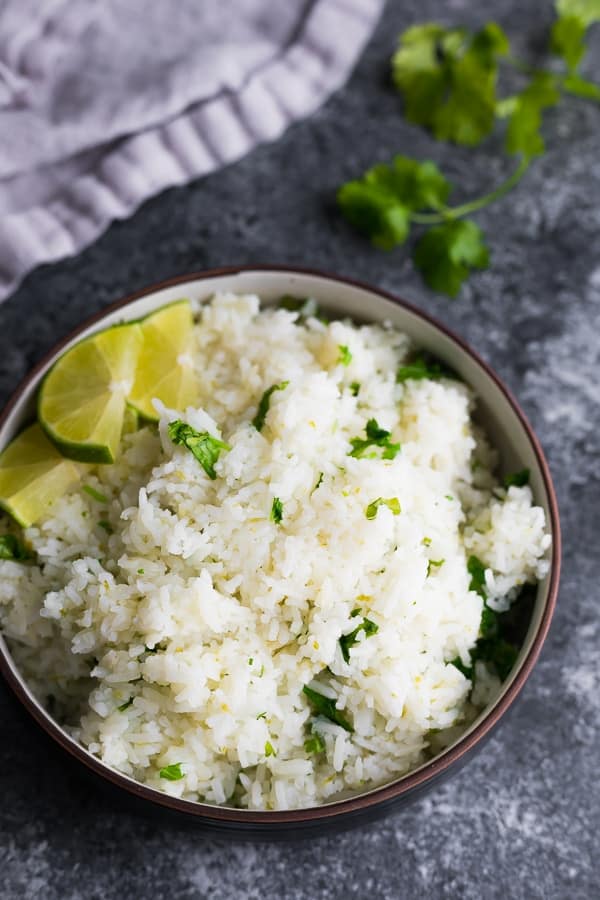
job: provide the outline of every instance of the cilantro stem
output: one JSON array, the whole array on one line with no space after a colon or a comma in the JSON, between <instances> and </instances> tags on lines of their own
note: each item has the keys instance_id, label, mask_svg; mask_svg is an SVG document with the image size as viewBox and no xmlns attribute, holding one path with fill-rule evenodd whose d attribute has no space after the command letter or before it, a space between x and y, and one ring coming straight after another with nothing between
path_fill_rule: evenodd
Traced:
<instances>
[{"instance_id":1,"label":"cilantro stem","mask_svg":"<svg viewBox=\"0 0 600 900\"><path fill-rule=\"evenodd\" d=\"M522 177L529 166L530 160L526 158L522 158L516 170L494 190L474 200L455 207L446 207L438 213L410 213L410 220L420 224L439 224L446 221L458 219L477 211L488 205L501 197L512 189Z\"/></svg>"}]
</instances>

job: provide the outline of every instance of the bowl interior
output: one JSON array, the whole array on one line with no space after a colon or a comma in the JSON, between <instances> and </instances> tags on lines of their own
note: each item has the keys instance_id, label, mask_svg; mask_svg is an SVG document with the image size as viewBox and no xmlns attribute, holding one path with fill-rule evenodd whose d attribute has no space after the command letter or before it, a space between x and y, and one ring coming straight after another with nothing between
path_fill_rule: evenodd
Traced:
<instances>
[{"instance_id":1,"label":"bowl interior","mask_svg":"<svg viewBox=\"0 0 600 900\"><path fill-rule=\"evenodd\" d=\"M409 335L417 346L428 350L451 367L475 390L478 398L477 416L500 455L502 472L509 472L529 467L535 502L544 508L549 529L557 520L547 473L540 447L528 432L525 421L505 389L459 340L416 311L363 286L345 282L322 275L280 270L252 269L189 277L143 295L113 310L77 332L37 369L5 413L0 430L0 448L4 447L35 415L35 398L40 381L56 357L88 334L119 322L140 318L162 305L184 297L199 301L208 299L214 292L257 293L266 304L275 302L284 294L315 298L318 304L337 317L348 316L357 321L389 322ZM472 734L500 703L511 687L530 652L550 600L551 569L547 577L537 585L531 617L517 663L492 704L486 708L455 743L435 759L443 757ZM4 641L0 635L0 655L5 655L4 666L29 700L30 709L44 726L52 721L30 692L16 668ZM63 733L62 743L79 757L85 756L96 772L106 767ZM558 566L557 551L559 535L554 533L554 567ZM164 794L145 788L159 802L164 802ZM399 784L414 774L414 770L393 782ZM188 805L209 809L208 805L179 801ZM119 781L137 784L124 776L119 776ZM367 797L380 789L375 789L359 796ZM49 730L56 735L56 726L53 722ZM238 817L249 811L235 810ZM420 768L432 767L429 761Z\"/></svg>"}]
</instances>

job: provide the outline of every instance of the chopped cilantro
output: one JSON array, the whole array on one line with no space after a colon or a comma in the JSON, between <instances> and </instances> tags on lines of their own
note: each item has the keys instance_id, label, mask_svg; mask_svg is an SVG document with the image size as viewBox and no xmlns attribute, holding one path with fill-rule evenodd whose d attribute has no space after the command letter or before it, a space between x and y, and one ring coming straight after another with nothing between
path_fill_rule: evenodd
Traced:
<instances>
[{"instance_id":1,"label":"chopped cilantro","mask_svg":"<svg viewBox=\"0 0 600 900\"><path fill-rule=\"evenodd\" d=\"M352 354L347 345L338 345L339 354L338 358L337 363L346 367L349 365L352 360Z\"/></svg>"},{"instance_id":2,"label":"chopped cilantro","mask_svg":"<svg viewBox=\"0 0 600 900\"><path fill-rule=\"evenodd\" d=\"M182 763L174 763L160 769L159 777L171 781L176 781L184 778L184 774L181 769Z\"/></svg>"},{"instance_id":3,"label":"chopped cilantro","mask_svg":"<svg viewBox=\"0 0 600 900\"><path fill-rule=\"evenodd\" d=\"M22 561L33 558L33 555L24 543L19 540L13 533L0 536L0 559Z\"/></svg>"},{"instance_id":4,"label":"chopped cilantro","mask_svg":"<svg viewBox=\"0 0 600 900\"><path fill-rule=\"evenodd\" d=\"M323 481L324 476L324 472L320 472L319 477L314 487L311 492L311 495L319 488Z\"/></svg>"},{"instance_id":5,"label":"chopped cilantro","mask_svg":"<svg viewBox=\"0 0 600 900\"><path fill-rule=\"evenodd\" d=\"M279 498L275 497L273 500L271 509L270 518L274 523L279 524L281 523L283 516L283 504Z\"/></svg>"},{"instance_id":6,"label":"chopped cilantro","mask_svg":"<svg viewBox=\"0 0 600 900\"><path fill-rule=\"evenodd\" d=\"M431 538L426 536L426 537L423 538L421 543L425 546L428 547L431 545L432 540Z\"/></svg>"},{"instance_id":7,"label":"chopped cilantro","mask_svg":"<svg viewBox=\"0 0 600 900\"><path fill-rule=\"evenodd\" d=\"M510 486L523 487L529 483L530 475L530 470L527 468L524 469L506 476L503 481L504 487L508 489Z\"/></svg>"},{"instance_id":8,"label":"chopped cilantro","mask_svg":"<svg viewBox=\"0 0 600 900\"><path fill-rule=\"evenodd\" d=\"M498 614L484 603L480 625L479 634L481 638L487 638L496 635L498 627Z\"/></svg>"},{"instance_id":9,"label":"chopped cilantro","mask_svg":"<svg viewBox=\"0 0 600 900\"><path fill-rule=\"evenodd\" d=\"M106 531L109 535L113 533L113 529L110 523L106 520L99 520L97 523L99 527Z\"/></svg>"},{"instance_id":10,"label":"chopped cilantro","mask_svg":"<svg viewBox=\"0 0 600 900\"><path fill-rule=\"evenodd\" d=\"M313 317L324 319L320 314L316 300L313 298L299 298L288 295L284 295L279 301L279 307L288 311L298 313L297 321L302 322L308 318Z\"/></svg>"},{"instance_id":11,"label":"chopped cilantro","mask_svg":"<svg viewBox=\"0 0 600 900\"><path fill-rule=\"evenodd\" d=\"M204 470L211 480L215 480L217 476L214 466L219 457L221 450L231 450L229 445L206 432L199 432L179 419L168 423L168 435L174 444L185 446L200 463Z\"/></svg>"},{"instance_id":12,"label":"chopped cilantro","mask_svg":"<svg viewBox=\"0 0 600 900\"><path fill-rule=\"evenodd\" d=\"M350 390L352 394L354 397L358 396L360 389L361 386L359 382L355 381L353 381L350 385Z\"/></svg>"},{"instance_id":13,"label":"chopped cilantro","mask_svg":"<svg viewBox=\"0 0 600 900\"><path fill-rule=\"evenodd\" d=\"M485 589L485 566L478 557L472 555L468 557L467 566L467 571L471 576L471 580L469 586L469 590L474 591L480 595L485 600L487 596Z\"/></svg>"},{"instance_id":14,"label":"chopped cilantro","mask_svg":"<svg viewBox=\"0 0 600 900\"><path fill-rule=\"evenodd\" d=\"M380 627L368 618L364 618L362 623L358 627L348 634L340 636L339 643L345 663L349 663L349 649L356 644L359 632L364 631L365 639L377 633ZM355 617L360 614L360 610L354 610L351 615Z\"/></svg>"},{"instance_id":15,"label":"chopped cilantro","mask_svg":"<svg viewBox=\"0 0 600 900\"><path fill-rule=\"evenodd\" d=\"M366 508L365 514L367 519L371 520L376 518L378 509L380 506L385 505L395 516L400 514L401 510L400 501L396 498L391 498L385 499L380 497L369 504Z\"/></svg>"},{"instance_id":16,"label":"chopped cilantro","mask_svg":"<svg viewBox=\"0 0 600 900\"><path fill-rule=\"evenodd\" d=\"M267 715L266 711L264 711L257 715L256 719L258 720L262 719L266 719Z\"/></svg>"},{"instance_id":17,"label":"chopped cilantro","mask_svg":"<svg viewBox=\"0 0 600 900\"><path fill-rule=\"evenodd\" d=\"M252 657L248 659L248 665L252 666L254 661L254 660Z\"/></svg>"},{"instance_id":18,"label":"chopped cilantro","mask_svg":"<svg viewBox=\"0 0 600 900\"><path fill-rule=\"evenodd\" d=\"M89 485L83 485L82 490L95 500L99 502L105 504L109 502L106 496Z\"/></svg>"},{"instance_id":19,"label":"chopped cilantro","mask_svg":"<svg viewBox=\"0 0 600 900\"><path fill-rule=\"evenodd\" d=\"M119 712L125 711L128 708L133 704L133 697L131 697L124 703L117 707Z\"/></svg>"},{"instance_id":20,"label":"chopped cilantro","mask_svg":"<svg viewBox=\"0 0 600 900\"><path fill-rule=\"evenodd\" d=\"M450 664L454 666L468 679L472 679L473 675L473 666L465 666L462 661L459 655L452 660L451 659Z\"/></svg>"},{"instance_id":21,"label":"chopped cilantro","mask_svg":"<svg viewBox=\"0 0 600 900\"><path fill-rule=\"evenodd\" d=\"M303 743L306 754L317 754L323 752L326 748L325 742L319 733L315 733Z\"/></svg>"},{"instance_id":22,"label":"chopped cilantro","mask_svg":"<svg viewBox=\"0 0 600 900\"><path fill-rule=\"evenodd\" d=\"M258 406L257 412L252 422L253 426L260 432L264 426L269 409L271 396L274 392L283 390L289 385L289 381L285 381L273 385L264 392Z\"/></svg>"},{"instance_id":23,"label":"chopped cilantro","mask_svg":"<svg viewBox=\"0 0 600 900\"><path fill-rule=\"evenodd\" d=\"M138 576L139 575L141 575L145 574L145 570L143 568L139 568L137 571Z\"/></svg>"},{"instance_id":24,"label":"chopped cilantro","mask_svg":"<svg viewBox=\"0 0 600 900\"><path fill-rule=\"evenodd\" d=\"M431 560L433 559L428 560L427 571L427 577L429 577L433 568L439 568L444 564L445 560L443 558L439 560Z\"/></svg>"},{"instance_id":25,"label":"chopped cilantro","mask_svg":"<svg viewBox=\"0 0 600 900\"><path fill-rule=\"evenodd\" d=\"M265 757L267 757L271 756L276 757L277 753L275 749L269 741L265 741Z\"/></svg>"},{"instance_id":26,"label":"chopped cilantro","mask_svg":"<svg viewBox=\"0 0 600 900\"><path fill-rule=\"evenodd\" d=\"M369 419L365 427L366 438L353 438L350 442L352 449L347 455L357 458L363 458L367 449L374 447L379 447L383 448L382 459L394 459L397 454L400 450L400 443L391 443L390 438L391 432L380 427L375 419Z\"/></svg>"},{"instance_id":27,"label":"chopped cilantro","mask_svg":"<svg viewBox=\"0 0 600 900\"><path fill-rule=\"evenodd\" d=\"M495 668L500 679L503 681L508 677L516 661L520 649L515 645L498 636L494 636L489 638L480 638L477 643L476 648L475 658L491 664Z\"/></svg>"},{"instance_id":28,"label":"chopped cilantro","mask_svg":"<svg viewBox=\"0 0 600 900\"><path fill-rule=\"evenodd\" d=\"M354 729L343 715L337 708L334 700L327 697L315 690L307 686L303 686L303 692L317 713L323 716L351 733Z\"/></svg>"},{"instance_id":29,"label":"chopped cilantro","mask_svg":"<svg viewBox=\"0 0 600 900\"><path fill-rule=\"evenodd\" d=\"M397 372L396 381L399 383L411 380L421 380L426 379L433 380L437 380L441 378L449 378L456 379L457 377L455 373L441 363L430 356L425 354L419 354L413 361L401 367Z\"/></svg>"}]
</instances>

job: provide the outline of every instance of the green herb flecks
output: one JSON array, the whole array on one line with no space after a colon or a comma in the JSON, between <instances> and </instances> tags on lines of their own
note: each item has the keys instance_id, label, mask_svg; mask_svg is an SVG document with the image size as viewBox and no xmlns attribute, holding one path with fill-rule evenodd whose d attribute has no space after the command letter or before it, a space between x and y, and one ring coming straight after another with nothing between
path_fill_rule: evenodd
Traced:
<instances>
[{"instance_id":1,"label":"green herb flecks","mask_svg":"<svg viewBox=\"0 0 600 900\"><path fill-rule=\"evenodd\" d=\"M118 711L122 712L129 708L133 703L133 697L132 697L122 704L118 706Z\"/></svg>"},{"instance_id":2,"label":"green herb flecks","mask_svg":"<svg viewBox=\"0 0 600 900\"><path fill-rule=\"evenodd\" d=\"M218 459L222 450L227 451L231 449L228 444L206 432L199 432L186 423L180 420L175 420L168 424L168 435L174 444L185 446L199 462L210 479L215 480L217 476L214 466Z\"/></svg>"},{"instance_id":3,"label":"green herb flecks","mask_svg":"<svg viewBox=\"0 0 600 900\"><path fill-rule=\"evenodd\" d=\"M353 732L353 727L336 707L335 700L329 698L307 686L303 686L303 692L316 712L349 732Z\"/></svg>"},{"instance_id":4,"label":"green herb flecks","mask_svg":"<svg viewBox=\"0 0 600 900\"><path fill-rule=\"evenodd\" d=\"M427 571L427 578L431 575L432 570L435 568L440 568L444 564L445 560L443 558L439 560L434 560L432 559L428 560Z\"/></svg>"},{"instance_id":5,"label":"green herb flecks","mask_svg":"<svg viewBox=\"0 0 600 900\"><path fill-rule=\"evenodd\" d=\"M414 360L399 368L396 378L397 383L402 383L409 380L438 380L442 378L446 378L457 379L456 373L452 370L431 356L423 353L418 355Z\"/></svg>"},{"instance_id":6,"label":"green herb flecks","mask_svg":"<svg viewBox=\"0 0 600 900\"><path fill-rule=\"evenodd\" d=\"M323 482L324 477L324 473L320 471L319 476L319 477L316 483L311 492L311 495L320 487Z\"/></svg>"},{"instance_id":7,"label":"green herb flecks","mask_svg":"<svg viewBox=\"0 0 600 900\"><path fill-rule=\"evenodd\" d=\"M99 520L97 523L99 527L101 527L107 534L112 535L113 531L112 525L106 520Z\"/></svg>"},{"instance_id":8,"label":"green herb flecks","mask_svg":"<svg viewBox=\"0 0 600 900\"><path fill-rule=\"evenodd\" d=\"M384 429L379 426L376 419L369 419L365 427L366 438L352 438L350 442L352 449L347 455L357 458L364 458L368 450L375 447L383 448L382 459L394 459L400 450L400 444L390 442L391 432ZM376 453L372 453L371 456L375 457Z\"/></svg>"},{"instance_id":9,"label":"green herb flecks","mask_svg":"<svg viewBox=\"0 0 600 900\"><path fill-rule=\"evenodd\" d=\"M265 757L269 757L271 756L276 757L277 753L270 741L266 741L265 744Z\"/></svg>"},{"instance_id":10,"label":"green herb flecks","mask_svg":"<svg viewBox=\"0 0 600 900\"><path fill-rule=\"evenodd\" d=\"M356 381L352 381L349 387L351 394L355 397L357 397L360 391L360 387L361 387L360 383Z\"/></svg>"},{"instance_id":11,"label":"green herb flecks","mask_svg":"<svg viewBox=\"0 0 600 900\"><path fill-rule=\"evenodd\" d=\"M281 523L283 516L283 504L279 498L275 497L273 500L272 505L270 516L271 521L277 524Z\"/></svg>"},{"instance_id":12,"label":"green herb flecks","mask_svg":"<svg viewBox=\"0 0 600 900\"><path fill-rule=\"evenodd\" d=\"M365 513L367 520L372 520L376 518L378 510L381 505L385 506L396 516L401 513L401 507L398 498L390 498L386 499L380 497L373 501L366 508Z\"/></svg>"},{"instance_id":13,"label":"green herb flecks","mask_svg":"<svg viewBox=\"0 0 600 900\"><path fill-rule=\"evenodd\" d=\"M362 623L350 633L340 637L339 642L344 661L348 664L350 657L349 650L358 642L357 638L360 632L364 632L365 639L377 633L380 627L368 618L364 618ZM354 609L351 615L355 617L360 614L360 609Z\"/></svg>"},{"instance_id":14,"label":"green herb flecks","mask_svg":"<svg viewBox=\"0 0 600 900\"><path fill-rule=\"evenodd\" d=\"M304 749L307 754L317 754L325 751L326 747L325 742L319 733L315 733L305 740L304 745Z\"/></svg>"},{"instance_id":15,"label":"green herb flecks","mask_svg":"<svg viewBox=\"0 0 600 900\"><path fill-rule=\"evenodd\" d=\"M346 367L349 366L352 360L352 354L348 346L344 345L338 345L339 357L338 355L337 363Z\"/></svg>"},{"instance_id":16,"label":"green herb flecks","mask_svg":"<svg viewBox=\"0 0 600 900\"><path fill-rule=\"evenodd\" d=\"M485 573L486 567L478 557L472 555L468 557L467 566L467 571L471 576L471 580L469 586L469 590L474 591L484 599L488 596L485 590Z\"/></svg>"},{"instance_id":17,"label":"green herb flecks","mask_svg":"<svg viewBox=\"0 0 600 900\"><path fill-rule=\"evenodd\" d=\"M24 543L19 540L15 535L9 533L4 535L0 536L0 559L5 560L25 561L33 558L33 554Z\"/></svg>"},{"instance_id":18,"label":"green herb flecks","mask_svg":"<svg viewBox=\"0 0 600 900\"><path fill-rule=\"evenodd\" d=\"M178 781L185 777L181 767L183 763L174 763L160 769L159 773L159 777L170 781Z\"/></svg>"},{"instance_id":19,"label":"green herb flecks","mask_svg":"<svg viewBox=\"0 0 600 900\"><path fill-rule=\"evenodd\" d=\"M260 432L264 426L269 409L272 394L276 391L282 391L289 385L289 381L285 381L273 385L264 392L258 406L257 412L252 422L253 426Z\"/></svg>"},{"instance_id":20,"label":"green herb flecks","mask_svg":"<svg viewBox=\"0 0 600 900\"><path fill-rule=\"evenodd\" d=\"M503 484L506 489L512 486L523 487L529 483L530 475L530 470L527 468L508 475L503 479Z\"/></svg>"},{"instance_id":21,"label":"green herb flecks","mask_svg":"<svg viewBox=\"0 0 600 900\"><path fill-rule=\"evenodd\" d=\"M82 488L83 491L96 501L104 504L108 503L108 498L103 494L99 491L89 485L84 485Z\"/></svg>"}]
</instances>

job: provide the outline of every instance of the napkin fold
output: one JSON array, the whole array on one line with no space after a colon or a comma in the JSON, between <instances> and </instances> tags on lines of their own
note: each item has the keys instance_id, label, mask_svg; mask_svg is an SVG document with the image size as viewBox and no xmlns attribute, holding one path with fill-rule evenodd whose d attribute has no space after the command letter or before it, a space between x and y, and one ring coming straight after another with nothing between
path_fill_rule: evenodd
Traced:
<instances>
[{"instance_id":1,"label":"napkin fold","mask_svg":"<svg viewBox=\"0 0 600 900\"><path fill-rule=\"evenodd\" d=\"M6 297L35 265L74 254L98 237L112 220L125 218L149 197L170 186L183 184L238 159L260 143L278 138L291 123L314 112L346 79L380 15L383 0L176 0L6 0L0 10L0 300Z\"/></svg>"}]
</instances>

